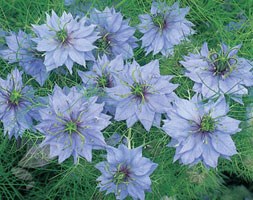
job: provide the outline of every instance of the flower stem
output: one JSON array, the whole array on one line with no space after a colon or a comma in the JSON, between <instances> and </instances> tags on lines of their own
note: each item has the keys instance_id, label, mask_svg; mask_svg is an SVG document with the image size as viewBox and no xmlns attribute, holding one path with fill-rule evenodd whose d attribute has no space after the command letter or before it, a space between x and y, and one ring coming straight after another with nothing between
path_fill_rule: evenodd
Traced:
<instances>
[{"instance_id":1,"label":"flower stem","mask_svg":"<svg viewBox=\"0 0 253 200\"><path fill-rule=\"evenodd\" d=\"M132 130L130 127L128 130L128 138L127 136L128 140L128 148L131 149L131 140L132 134Z\"/></svg>"}]
</instances>

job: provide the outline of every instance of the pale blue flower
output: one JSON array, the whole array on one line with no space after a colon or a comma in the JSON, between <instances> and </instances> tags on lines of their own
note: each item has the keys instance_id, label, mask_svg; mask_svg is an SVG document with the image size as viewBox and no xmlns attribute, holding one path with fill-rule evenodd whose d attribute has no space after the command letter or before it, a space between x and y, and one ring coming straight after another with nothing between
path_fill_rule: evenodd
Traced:
<instances>
[{"instance_id":1,"label":"pale blue flower","mask_svg":"<svg viewBox=\"0 0 253 200\"><path fill-rule=\"evenodd\" d=\"M110 117L101 113L103 109L103 104L99 104L95 103L98 98L94 97L89 99L85 99L83 92L79 91L74 87L70 89L66 88L62 89L56 85L54 89L53 94L49 96L49 103L48 107L41 109L40 112L41 122L35 127L46 137L40 146L50 145L50 157L58 156L59 164L71 156L74 156L74 163L76 164L80 156L85 158L87 161L91 162L92 156L92 149L100 149L106 146L101 130L107 127L110 123Z\"/></svg>"},{"instance_id":2,"label":"pale blue flower","mask_svg":"<svg viewBox=\"0 0 253 200\"><path fill-rule=\"evenodd\" d=\"M98 38L98 33L94 31L96 25L87 25L87 19L84 17L80 19L77 17L73 18L72 14L64 12L59 18L53 10L51 16L47 15L46 24L38 25L33 25L33 29L38 37L34 40L37 44L37 50L45 54L45 59L44 63L47 67L47 71L50 71L60 66L65 65L72 74L72 68L74 63L78 63L79 65L86 66L86 60L94 60L94 56L92 54L92 50L96 48L93 44Z\"/></svg>"},{"instance_id":3,"label":"pale blue flower","mask_svg":"<svg viewBox=\"0 0 253 200\"><path fill-rule=\"evenodd\" d=\"M140 147L132 149L129 149L125 146L121 144L117 149L112 147L107 147L107 161L101 162L96 165L96 168L103 174L97 179L100 183L99 184L100 191L106 191L106 194L115 193L117 199L124 200L128 195L135 199L145 200L145 191L150 191L151 187L151 181L150 176L157 167L158 165L150 160L142 156L142 148Z\"/></svg>"},{"instance_id":4,"label":"pale blue flower","mask_svg":"<svg viewBox=\"0 0 253 200\"><path fill-rule=\"evenodd\" d=\"M115 113L115 101L107 95L106 88L111 88L117 85L118 80L117 75L119 72L123 71L124 67L124 64L122 55L120 55L116 56L116 58L110 61L106 55L103 55L100 59L100 56L98 59L90 69L90 70L85 72L81 71L78 71L78 73L81 78L83 82L85 87L89 88L92 90L96 91L98 96L99 96L98 101L99 102L105 102L104 111L113 114Z\"/></svg>"},{"instance_id":5,"label":"pale blue flower","mask_svg":"<svg viewBox=\"0 0 253 200\"><path fill-rule=\"evenodd\" d=\"M115 11L115 9L106 7L102 12L96 9L93 9L90 14L90 19L92 23L97 25L97 29L101 38L95 43L98 48L96 54L99 55L105 54L111 58L113 58L118 55L122 54L124 59L132 58L134 54L132 50L138 46L136 42L138 40L134 36L135 28L129 26L129 20L124 20L121 13Z\"/></svg>"},{"instance_id":6,"label":"pale blue flower","mask_svg":"<svg viewBox=\"0 0 253 200\"><path fill-rule=\"evenodd\" d=\"M207 44L208 43L204 43L200 52L196 54L190 54L184 57L184 61L179 62L186 68L185 75L195 82L193 90L203 95L204 98L211 98L222 95L230 95L236 102L242 103L242 96L248 94L247 86L253 86L252 62L246 59L238 57L237 54L241 46L241 44L230 49L226 44L221 44L221 48L220 51L209 50Z\"/></svg>"},{"instance_id":7,"label":"pale blue flower","mask_svg":"<svg viewBox=\"0 0 253 200\"><path fill-rule=\"evenodd\" d=\"M211 101L205 104L198 100L196 94L191 100L177 99L174 105L174 109L167 113L170 119L164 120L164 124L163 129L172 139L169 145L176 148L176 152L174 157L174 161L178 160L185 165L194 165L201 161L206 167L216 167L218 163L218 158L221 157L228 159L232 156L237 153L235 144L230 136L242 130L239 127L240 121L227 116L229 109L224 98L219 99L215 102Z\"/></svg>"},{"instance_id":8,"label":"pale blue flower","mask_svg":"<svg viewBox=\"0 0 253 200\"><path fill-rule=\"evenodd\" d=\"M33 123L32 118L34 94L32 87L23 85L22 78L22 73L17 69L15 69L8 75L6 80L0 78L0 120L2 121L4 130L4 135L8 135L10 139L13 135L16 139L22 136L25 130L33 128Z\"/></svg>"},{"instance_id":9,"label":"pale blue flower","mask_svg":"<svg viewBox=\"0 0 253 200\"><path fill-rule=\"evenodd\" d=\"M35 43L32 40L32 39L31 35L27 34L24 32L20 30L17 34L13 32L6 36L5 38L7 46L7 47L0 51L0 56L4 59L8 61L10 63L19 63L23 68L25 73L26 73L34 77L37 82L41 85L45 84L44 83L47 79L49 75L49 74L46 70L46 66L43 64L44 60L42 54L36 51Z\"/></svg>"},{"instance_id":10,"label":"pale blue flower","mask_svg":"<svg viewBox=\"0 0 253 200\"><path fill-rule=\"evenodd\" d=\"M117 76L121 82L114 87L106 89L107 94L116 101L116 107L115 120L119 121L126 120L128 127L132 127L137 121L140 121L146 130L149 131L152 125L160 126L161 118L161 114L167 112L171 107L171 103L175 97L173 90L178 86L169 82L172 76L164 76L160 75L159 64L158 59L149 63L142 67L135 61L131 64L126 65L126 69L121 73Z\"/></svg>"},{"instance_id":11,"label":"pale blue flower","mask_svg":"<svg viewBox=\"0 0 253 200\"><path fill-rule=\"evenodd\" d=\"M151 9L151 14L144 14L139 16L141 23L138 27L140 32L144 34L141 39L142 41L142 48L144 48L146 52L146 55L153 51L153 55L158 54L160 51L164 56L168 56L173 54L174 46L180 44L184 40L190 35L194 33L194 31L192 28L193 24L185 18L189 11L189 7L183 8L179 8L179 2L174 3L171 7L164 2L153 2Z\"/></svg>"}]
</instances>

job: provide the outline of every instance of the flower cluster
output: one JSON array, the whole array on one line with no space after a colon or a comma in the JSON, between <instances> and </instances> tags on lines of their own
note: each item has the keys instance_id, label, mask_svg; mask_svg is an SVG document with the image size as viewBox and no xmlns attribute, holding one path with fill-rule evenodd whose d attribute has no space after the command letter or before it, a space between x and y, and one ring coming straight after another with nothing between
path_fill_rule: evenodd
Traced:
<instances>
[{"instance_id":1,"label":"flower cluster","mask_svg":"<svg viewBox=\"0 0 253 200\"><path fill-rule=\"evenodd\" d=\"M148 133L153 125L161 129L172 138L168 146L177 148L173 161L179 160L183 164L191 166L201 162L208 168L217 166L219 157L228 159L238 152L231 136L242 130L238 127L241 122L228 116L229 106L226 101L227 96L242 104L242 97L248 93L247 87L253 86L252 64L249 60L236 56L241 45L230 48L222 42L220 51L210 50L205 42L199 53L184 56L184 60L180 62L185 69L185 75L195 82L193 89L196 93L190 100L180 99L175 92L178 86L172 82L173 75L161 75L158 59L139 65L134 57L135 51L140 40L146 53L161 54L166 57L173 54L173 48L194 33L193 24L184 17L189 13L189 8L180 8L178 1L169 7L165 2L152 2L150 14L144 14L139 16L141 23L137 26L142 35L140 39L134 36L136 28L129 25L129 20L124 18L122 14L114 9L106 7L103 11L92 9L89 15L68 13L64 12L60 17L53 10L51 15L47 14L45 24L32 26L35 37L20 30L19 33L0 31L0 57L12 64L19 64L25 73L30 75L42 86L49 77L50 71L62 66L66 66L70 73L77 72L82 81L81 85L70 88L54 85L52 94L47 97L34 96L35 92L32 87L22 83L22 73L16 68L4 79L0 79L0 119L3 124L5 136L20 138L27 129L39 132L44 137L40 147L50 147L49 158L58 157L59 164L73 156L75 165L82 156L86 161L91 162L93 149L102 149L107 151L107 160L97 164L96 168L103 174L98 178L100 191L104 191L115 194L117 199L124 199L128 196L143 200L146 192L151 190L151 181L150 176L158 166L149 159L142 156L142 147L132 148L130 139L115 132L106 142L102 131L113 121L125 121L128 128L132 127L135 123L140 122ZM74 1L68 0L64 2L70 6ZM123 137L128 144L128 148L123 145ZM121 142L117 148L112 147Z\"/></svg>"}]
</instances>

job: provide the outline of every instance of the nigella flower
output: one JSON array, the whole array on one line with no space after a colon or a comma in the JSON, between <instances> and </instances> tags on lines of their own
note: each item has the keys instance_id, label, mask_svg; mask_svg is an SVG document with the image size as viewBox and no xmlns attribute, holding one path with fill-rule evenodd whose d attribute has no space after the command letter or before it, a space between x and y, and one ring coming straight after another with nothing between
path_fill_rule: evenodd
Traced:
<instances>
[{"instance_id":1,"label":"nigella flower","mask_svg":"<svg viewBox=\"0 0 253 200\"><path fill-rule=\"evenodd\" d=\"M164 2L153 2L151 9L151 15L145 14L139 16L141 23L138 27L140 32L144 34L142 38L141 37L142 43L142 48L145 48L146 54L147 54L153 51L153 55L154 55L160 52L165 56L173 55L173 47L178 44L183 40L188 38L186 37L194 33L193 29L190 27L195 26L191 22L185 19L185 15L189 12L189 8L179 8L179 3L177 2L170 7Z\"/></svg>"},{"instance_id":2,"label":"nigella flower","mask_svg":"<svg viewBox=\"0 0 253 200\"><path fill-rule=\"evenodd\" d=\"M106 93L106 88L110 88L114 87L117 83L117 73L118 73L124 69L124 64L123 60L122 55L119 55L114 59L110 61L105 54L104 56L103 54L102 58L99 57L90 70L86 72L78 71L79 76L81 77L85 87L89 87L89 88L98 90L98 93L99 97L98 102L105 102L105 108L104 106L105 112L109 111L111 114L115 113L115 103L112 98L108 97Z\"/></svg>"},{"instance_id":3,"label":"nigella flower","mask_svg":"<svg viewBox=\"0 0 253 200\"><path fill-rule=\"evenodd\" d=\"M87 161L91 161L92 157L92 149L102 148L106 145L101 130L108 126L110 117L101 113L103 109L103 104L96 104L96 96L87 100L84 96L82 92L77 91L74 87L70 89L62 89L57 86L55 86L53 93L49 98L49 103L48 107L40 110L41 122L36 127L38 131L45 135L45 139L40 146L50 145L50 157L60 156L58 157L59 164L72 155L76 164L79 156L83 156Z\"/></svg>"},{"instance_id":4,"label":"nigella flower","mask_svg":"<svg viewBox=\"0 0 253 200\"><path fill-rule=\"evenodd\" d=\"M84 66L86 65L86 60L94 60L94 58L91 51L94 49L93 42L99 38L97 35L98 33L94 31L96 25L86 25L86 18L81 18L80 20L77 16L74 20L72 14L64 12L62 16L58 17L54 11L52 11L52 16L47 15L47 19L46 24L40 25L33 25L33 29L38 37L35 41L37 44L37 50L45 53L45 59L44 63L49 71L54 69L65 64L71 74L74 62Z\"/></svg>"},{"instance_id":5,"label":"nigella flower","mask_svg":"<svg viewBox=\"0 0 253 200\"><path fill-rule=\"evenodd\" d=\"M230 48L226 44L221 44L221 51L209 51L207 44L208 43L204 43L201 50L199 54L190 54L189 56L185 56L183 61L179 62L186 68L186 75L195 82L194 89L197 92L202 94L206 98L211 98L215 96L222 95L226 94L231 96L234 100L242 104L242 96L248 93L246 86L252 86L253 84L252 63L248 60L237 56L238 50L240 49L240 45Z\"/></svg>"},{"instance_id":6,"label":"nigella flower","mask_svg":"<svg viewBox=\"0 0 253 200\"><path fill-rule=\"evenodd\" d=\"M64 0L64 4L65 6L69 6L75 4L76 2L76 0Z\"/></svg>"},{"instance_id":7,"label":"nigella flower","mask_svg":"<svg viewBox=\"0 0 253 200\"><path fill-rule=\"evenodd\" d=\"M131 196L134 199L138 199L145 200L145 191L150 190L151 183L151 179L148 177L151 175L158 165L150 160L142 156L142 148L140 147L133 149L129 149L125 146L121 144L118 148L109 147L107 151L107 161L101 162L94 166L103 174L96 180L100 181L99 186L101 191L106 191L106 194L115 193L117 199L124 200L127 196Z\"/></svg>"},{"instance_id":8,"label":"nigella flower","mask_svg":"<svg viewBox=\"0 0 253 200\"><path fill-rule=\"evenodd\" d=\"M120 83L114 87L106 89L108 95L112 98L117 102L116 107L115 120L119 121L122 120L126 120L128 127L134 126L132 125L139 120L143 125L146 130L149 131L152 125L160 126L161 114L167 112L175 95L172 91L178 86L168 82L173 77L169 76L161 76L159 69L159 64L158 60L155 60L142 67L140 67L138 63L134 62L126 66L127 68L124 72L119 74Z\"/></svg>"},{"instance_id":9,"label":"nigella flower","mask_svg":"<svg viewBox=\"0 0 253 200\"><path fill-rule=\"evenodd\" d=\"M182 99L177 99L173 110L168 113L170 119L164 121L163 129L168 135L172 137L171 143L168 145L171 146L176 147L176 153L174 157L174 161L178 160L186 165L193 165L201 161L202 161L205 166L210 167L216 167L219 156L229 159L229 157L237 153L235 145L230 135L234 134L240 131L239 125L240 121L227 116L229 109L224 98L220 98L215 102L209 101L208 103L204 104L199 101L195 95L190 101Z\"/></svg>"},{"instance_id":10,"label":"nigella flower","mask_svg":"<svg viewBox=\"0 0 253 200\"><path fill-rule=\"evenodd\" d=\"M8 61L10 63L14 63L18 62L23 68L25 72L26 73L34 77L37 82L41 85L43 85L49 75L44 64L43 63L43 59L41 54L37 52L35 48L35 44L32 40L32 37L24 32L20 30L18 33L9 33L11 34L5 37L6 41L8 47L1 51L0 52L0 56L4 59Z\"/></svg>"},{"instance_id":11,"label":"nigella flower","mask_svg":"<svg viewBox=\"0 0 253 200\"><path fill-rule=\"evenodd\" d=\"M247 22L247 18L246 15L245 15L242 13L238 13L237 16L236 21L231 21L225 26L225 30L229 32L233 31L237 31L243 27L246 27L247 25L246 20Z\"/></svg>"},{"instance_id":12,"label":"nigella flower","mask_svg":"<svg viewBox=\"0 0 253 200\"><path fill-rule=\"evenodd\" d=\"M91 23L96 24L101 37L96 43L98 47L97 52L99 55L106 54L111 58L116 56L122 54L125 59L133 57L133 49L138 46L136 43L137 39L133 36L135 32L135 28L128 26L129 20L124 20L122 14L116 12L114 8L110 8L106 7L102 12L95 9L92 10L90 14Z\"/></svg>"},{"instance_id":13,"label":"nigella flower","mask_svg":"<svg viewBox=\"0 0 253 200\"><path fill-rule=\"evenodd\" d=\"M4 129L4 135L8 134L9 138L13 136L16 138L21 137L25 130L29 129L33 126L32 119L32 104L34 96L34 92L32 87L23 85L22 78L22 73L17 69L15 69L8 75L6 80L0 79L0 120L2 121Z\"/></svg>"}]
</instances>

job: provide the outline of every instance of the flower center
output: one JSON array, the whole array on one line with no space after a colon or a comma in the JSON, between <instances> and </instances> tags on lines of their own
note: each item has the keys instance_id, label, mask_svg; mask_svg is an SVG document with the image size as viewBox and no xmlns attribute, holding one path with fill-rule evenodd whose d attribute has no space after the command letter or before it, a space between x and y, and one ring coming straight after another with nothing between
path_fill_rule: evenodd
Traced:
<instances>
[{"instance_id":1,"label":"flower center","mask_svg":"<svg viewBox=\"0 0 253 200\"><path fill-rule=\"evenodd\" d=\"M222 56L217 56L219 57L215 60L214 64L215 66L215 70L216 74L224 74L225 72L229 71L231 67L230 64L230 59L228 57Z\"/></svg>"},{"instance_id":2,"label":"flower center","mask_svg":"<svg viewBox=\"0 0 253 200\"><path fill-rule=\"evenodd\" d=\"M18 105L19 102L22 96L22 95L19 91L15 90L13 90L10 95L9 99L12 104Z\"/></svg>"},{"instance_id":3,"label":"flower center","mask_svg":"<svg viewBox=\"0 0 253 200\"><path fill-rule=\"evenodd\" d=\"M131 90L132 94L133 94L138 97L140 97L144 98L145 86L143 84L135 83L132 88L132 92Z\"/></svg>"},{"instance_id":4,"label":"flower center","mask_svg":"<svg viewBox=\"0 0 253 200\"><path fill-rule=\"evenodd\" d=\"M118 169L119 170L115 173L113 178L114 182L114 184L115 182L117 186L118 184L127 182L129 177L130 177L130 173L129 169L125 166L120 166L119 164Z\"/></svg>"},{"instance_id":5,"label":"flower center","mask_svg":"<svg viewBox=\"0 0 253 200\"><path fill-rule=\"evenodd\" d=\"M65 126L65 130L70 134L74 133L72 132L77 132L77 126L75 122L70 121L66 123Z\"/></svg>"},{"instance_id":6,"label":"flower center","mask_svg":"<svg viewBox=\"0 0 253 200\"><path fill-rule=\"evenodd\" d=\"M202 132L213 132L215 129L216 128L215 125L216 124L214 119L209 115L204 115L202 118L200 128Z\"/></svg>"},{"instance_id":7,"label":"flower center","mask_svg":"<svg viewBox=\"0 0 253 200\"><path fill-rule=\"evenodd\" d=\"M62 43L65 43L67 41L68 37L67 31L64 29L61 30L57 32L56 31L56 36L58 40Z\"/></svg>"},{"instance_id":8,"label":"flower center","mask_svg":"<svg viewBox=\"0 0 253 200\"><path fill-rule=\"evenodd\" d=\"M97 82L99 87L100 87L104 88L109 86L110 84L110 82L108 76L107 76L103 74L102 76L98 78Z\"/></svg>"},{"instance_id":9,"label":"flower center","mask_svg":"<svg viewBox=\"0 0 253 200\"><path fill-rule=\"evenodd\" d=\"M159 14L155 15L152 17L152 20L155 25L156 26L160 28L158 29L163 29L165 26L165 20L163 15Z\"/></svg>"},{"instance_id":10,"label":"flower center","mask_svg":"<svg viewBox=\"0 0 253 200\"><path fill-rule=\"evenodd\" d=\"M107 52L107 50L110 45L110 40L108 38L108 34L105 35L96 42L96 46L98 46L99 50L103 52Z\"/></svg>"},{"instance_id":11,"label":"flower center","mask_svg":"<svg viewBox=\"0 0 253 200\"><path fill-rule=\"evenodd\" d=\"M211 63L213 67L214 76L215 75L220 75L224 79L230 75L235 68L236 66L237 61L236 57L232 56L229 56L229 52L225 52L222 48L220 52L213 52L210 57L211 59Z\"/></svg>"}]
</instances>

